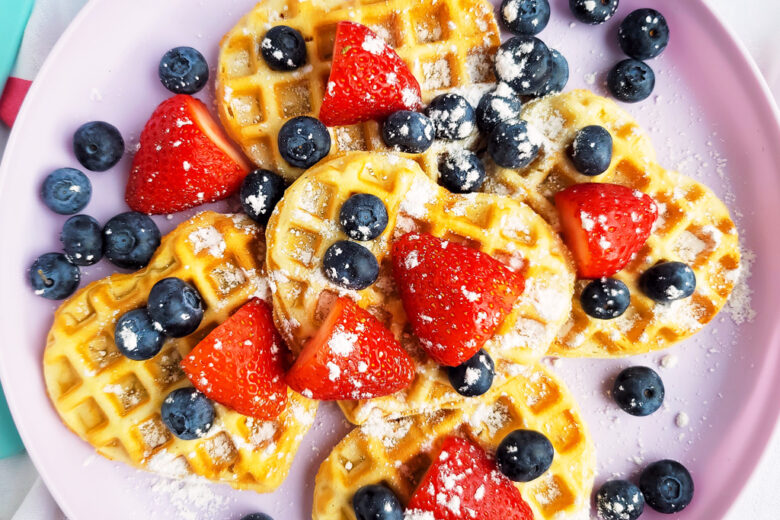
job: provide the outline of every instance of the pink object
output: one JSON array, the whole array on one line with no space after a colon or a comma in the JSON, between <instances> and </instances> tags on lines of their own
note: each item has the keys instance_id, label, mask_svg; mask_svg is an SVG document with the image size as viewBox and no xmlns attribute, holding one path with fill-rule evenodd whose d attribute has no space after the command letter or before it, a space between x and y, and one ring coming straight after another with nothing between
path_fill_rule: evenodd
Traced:
<instances>
[{"instance_id":1,"label":"pink object","mask_svg":"<svg viewBox=\"0 0 780 520\"><path fill-rule=\"evenodd\" d=\"M780 156L777 111L758 72L739 45L701 1L656 0L652 5L666 14L673 34L667 52L650 63L657 73L657 88L651 100L626 107L652 135L661 163L693 174L725 197L738 219L744 245L757 255L752 271L754 321L737 326L723 313L698 336L669 351L618 361L561 360L556 366L577 396L597 444L600 482L616 473L633 479L645 464L664 457L680 460L692 471L697 487L693 504L675 518L705 520L723 517L756 465L780 411L775 382L780 381L780 273L776 266L780 253L775 224L780 221ZM215 71L219 40L256 0L206 2L139 0L118 10L114 1L91 1L59 42L31 89L12 134L0 173L0 220L3 224L3 252L0 256L0 282L4 296L0 308L0 375L14 417L32 458L60 506L71 520L148 518L237 519L248 512L263 511L278 519L303 520L311 517L313 474L332 446L348 429L334 406L322 406L318 422L303 443L287 482L272 495L233 491L223 484L190 488L103 459L62 425L47 399L41 373L41 355L56 304L34 297L26 283L26 267L41 253L60 249L58 233L65 218L48 212L37 198L43 176L59 166L79 167L71 151L71 133L86 120L102 119L119 126L131 151L148 116L167 93L158 82L156 70L160 56L174 45L191 45L203 51ZM646 1L622 0L618 17L601 27L574 24L565 0L553 0L553 20L541 37L568 58L573 73L569 87L588 87L602 94L606 70L622 57L615 42L616 24L632 9L646 6ZM666 406L648 418L635 418L620 412L604 393L616 372L634 363L657 367L667 386ZM110 172L90 174L95 195L86 210L102 222L127 208L122 200L130 154ZM104 276L114 270L106 262L83 270L87 282ZM158 220L165 233L192 212ZM678 361L675 368L658 368L659 360L667 354ZM643 520L666 518L647 509ZM213 89L200 96L211 100ZM231 204L211 205L225 210Z\"/></svg>"},{"instance_id":2,"label":"pink object","mask_svg":"<svg viewBox=\"0 0 780 520\"><path fill-rule=\"evenodd\" d=\"M31 81L19 78L9 77L7 81L4 89L0 98L0 118L7 126L12 126L21 107L23 101L32 83Z\"/></svg>"}]
</instances>

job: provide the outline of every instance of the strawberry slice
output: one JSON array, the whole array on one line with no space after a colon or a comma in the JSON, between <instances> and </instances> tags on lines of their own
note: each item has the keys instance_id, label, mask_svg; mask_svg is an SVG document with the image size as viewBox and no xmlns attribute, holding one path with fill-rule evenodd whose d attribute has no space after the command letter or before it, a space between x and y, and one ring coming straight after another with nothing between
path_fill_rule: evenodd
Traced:
<instances>
[{"instance_id":1,"label":"strawberry slice","mask_svg":"<svg viewBox=\"0 0 780 520\"><path fill-rule=\"evenodd\" d=\"M393 275L399 289L404 309L423 349L441 365L457 366L473 356L495 332L524 290L524 277L490 256L475 249L459 244L449 242L425 233L407 233L394 242L392 247Z\"/></svg>"},{"instance_id":2,"label":"strawberry slice","mask_svg":"<svg viewBox=\"0 0 780 520\"><path fill-rule=\"evenodd\" d=\"M268 421L278 416L287 404L287 386L284 381L284 343L274 326L271 307L262 300L252 299L206 336L181 363L181 367L196 388L213 400L233 409L241 414Z\"/></svg>"},{"instance_id":3,"label":"strawberry slice","mask_svg":"<svg viewBox=\"0 0 780 520\"><path fill-rule=\"evenodd\" d=\"M140 147L135 155L127 185L125 197L127 203L133 210L150 214L163 214L176 212L206 203L224 199L237 191L250 168L248 162L229 142L202 102L188 95L176 95L164 101L158 106L145 126L140 138Z\"/></svg>"},{"instance_id":4,"label":"strawberry slice","mask_svg":"<svg viewBox=\"0 0 780 520\"><path fill-rule=\"evenodd\" d=\"M406 64L394 50L366 26L352 22L339 22L337 27L330 75L319 118L327 126L348 125L373 119L382 119L399 110L418 110L422 107L420 86Z\"/></svg>"},{"instance_id":5,"label":"strawberry slice","mask_svg":"<svg viewBox=\"0 0 780 520\"><path fill-rule=\"evenodd\" d=\"M555 203L559 213L565 242L573 253L579 276L583 278L596 278L612 276L627 265L634 254L642 248L650 234L653 225L658 215L658 209L654 200L642 192L620 185L601 183L584 183L575 185L555 194Z\"/></svg>"},{"instance_id":6,"label":"strawberry slice","mask_svg":"<svg viewBox=\"0 0 780 520\"><path fill-rule=\"evenodd\" d=\"M424 476L411 498L407 507L407 512L419 511L432 513L435 520L533 520L534 516L529 506L523 499L517 487L499 471L495 462L479 447L464 439L457 437L448 437L443 442L440 452Z\"/></svg>"},{"instance_id":7,"label":"strawberry slice","mask_svg":"<svg viewBox=\"0 0 780 520\"><path fill-rule=\"evenodd\" d=\"M308 341L287 375L287 382L291 388L308 397L323 400L367 399L392 394L408 386L414 378L415 368L412 360L388 329L377 319L350 299L342 297L337 299L329 314L315 336Z\"/></svg>"}]
</instances>

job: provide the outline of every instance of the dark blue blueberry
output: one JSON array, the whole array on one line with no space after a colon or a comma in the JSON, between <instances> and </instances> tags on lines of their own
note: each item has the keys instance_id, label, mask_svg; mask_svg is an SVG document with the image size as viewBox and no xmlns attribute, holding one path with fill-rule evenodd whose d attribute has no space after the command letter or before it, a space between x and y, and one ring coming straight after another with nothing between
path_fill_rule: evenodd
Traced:
<instances>
[{"instance_id":1,"label":"dark blue blueberry","mask_svg":"<svg viewBox=\"0 0 780 520\"><path fill-rule=\"evenodd\" d=\"M209 69L205 58L199 51L191 47L184 46L171 49L164 54L159 64L158 73L160 80L165 88L177 94L195 94L205 86L209 77Z\"/></svg>"},{"instance_id":2,"label":"dark blue blueberry","mask_svg":"<svg viewBox=\"0 0 780 520\"><path fill-rule=\"evenodd\" d=\"M519 482L529 482L541 476L551 466L554 455L554 449L548 438L541 433L531 430L515 430L506 436L499 445L496 452L496 460L499 470L512 481Z\"/></svg>"},{"instance_id":3,"label":"dark blue blueberry","mask_svg":"<svg viewBox=\"0 0 780 520\"><path fill-rule=\"evenodd\" d=\"M613 67L608 74L607 83L608 88L615 98L621 101L632 103L641 101L649 97L653 90L655 85L655 75L651 67L644 62L633 59L627 59L620 62Z\"/></svg>"},{"instance_id":4,"label":"dark blue blueberry","mask_svg":"<svg viewBox=\"0 0 780 520\"><path fill-rule=\"evenodd\" d=\"M284 123L278 134L278 143L280 154L290 165L301 168L309 168L323 158L328 155L331 145L331 138L325 125L317 119L307 116L300 116L291 119Z\"/></svg>"},{"instance_id":5,"label":"dark blue blueberry","mask_svg":"<svg viewBox=\"0 0 780 520\"><path fill-rule=\"evenodd\" d=\"M532 36L516 36L502 43L496 54L495 66L496 78L508 84L520 95L533 95L546 84L550 73L552 59L550 50L541 40Z\"/></svg>"},{"instance_id":6,"label":"dark blue blueberry","mask_svg":"<svg viewBox=\"0 0 780 520\"><path fill-rule=\"evenodd\" d=\"M77 215L68 219L63 226L60 237L66 255L69 261L76 265L85 266L92 265L98 262L103 256L103 241L102 230L98 222L93 218L87 215Z\"/></svg>"},{"instance_id":7,"label":"dark blue blueberry","mask_svg":"<svg viewBox=\"0 0 780 520\"><path fill-rule=\"evenodd\" d=\"M561 53L554 49L550 49L551 57L550 71L546 82L542 88L535 95L542 96L562 92L569 80L569 68L568 61Z\"/></svg>"},{"instance_id":8,"label":"dark blue blueberry","mask_svg":"<svg viewBox=\"0 0 780 520\"><path fill-rule=\"evenodd\" d=\"M664 51L669 41L670 33L667 21L661 13L651 8L644 8L633 11L620 24L618 35L619 44L624 53L630 57L639 60L648 60L656 57Z\"/></svg>"},{"instance_id":9,"label":"dark blue blueberry","mask_svg":"<svg viewBox=\"0 0 780 520\"><path fill-rule=\"evenodd\" d=\"M159 326L168 337L184 337L194 332L201 323L204 313L203 301L199 293L195 288L178 278L170 277L158 281L150 291L147 303L147 311L155 324Z\"/></svg>"},{"instance_id":10,"label":"dark blue blueberry","mask_svg":"<svg viewBox=\"0 0 780 520\"><path fill-rule=\"evenodd\" d=\"M626 310L630 303L630 293L628 288L622 281L611 278L601 278L592 281L585 287L580 297L580 302L585 313L594 318L604 320L613 319L622 315Z\"/></svg>"},{"instance_id":11,"label":"dark blue blueberry","mask_svg":"<svg viewBox=\"0 0 780 520\"><path fill-rule=\"evenodd\" d=\"M438 96L432 100L427 108L426 113L433 123L437 138L447 140L458 140L468 138L476 130L476 115L473 108L464 97L457 94L447 93Z\"/></svg>"},{"instance_id":12,"label":"dark blue blueberry","mask_svg":"<svg viewBox=\"0 0 780 520\"><path fill-rule=\"evenodd\" d=\"M619 0L569 0L570 9L576 18L583 23L594 25L604 23L614 15L618 8Z\"/></svg>"},{"instance_id":13,"label":"dark blue blueberry","mask_svg":"<svg viewBox=\"0 0 780 520\"><path fill-rule=\"evenodd\" d=\"M548 24L550 17L550 6L548 0L504 0L501 5L500 10L502 24L508 31L517 35L535 35L542 31Z\"/></svg>"},{"instance_id":14,"label":"dark blue blueberry","mask_svg":"<svg viewBox=\"0 0 780 520\"><path fill-rule=\"evenodd\" d=\"M41 196L44 203L48 208L57 213L67 215L74 214L80 211L87 205L91 198L92 188L89 179L79 170L72 168L60 168L48 175L41 186Z\"/></svg>"},{"instance_id":15,"label":"dark blue blueberry","mask_svg":"<svg viewBox=\"0 0 780 520\"><path fill-rule=\"evenodd\" d=\"M127 212L115 216L106 223L103 229L104 254L109 261L118 267L130 269L139 269L144 267L148 264L161 241L160 231L152 219L146 215L136 212Z\"/></svg>"},{"instance_id":16,"label":"dark blue blueberry","mask_svg":"<svg viewBox=\"0 0 780 520\"><path fill-rule=\"evenodd\" d=\"M160 327L156 326L148 314L146 308L140 308L128 312L121 316L115 325L114 337L117 348L123 355L133 360L149 360L159 353L166 339Z\"/></svg>"},{"instance_id":17,"label":"dark blue blueberry","mask_svg":"<svg viewBox=\"0 0 780 520\"><path fill-rule=\"evenodd\" d=\"M249 173L244 180L240 192L240 199L244 212L255 221L262 225L266 225L275 206L283 196L286 188L284 178L268 170L258 169Z\"/></svg>"},{"instance_id":18,"label":"dark blue blueberry","mask_svg":"<svg viewBox=\"0 0 780 520\"><path fill-rule=\"evenodd\" d=\"M504 83L499 83L497 87L492 91L483 95L476 109L477 123L479 130L485 134L490 134L498 123L517 119L522 106L521 100L511 88Z\"/></svg>"},{"instance_id":19,"label":"dark blue blueberry","mask_svg":"<svg viewBox=\"0 0 780 520\"><path fill-rule=\"evenodd\" d=\"M458 366L447 368L448 378L453 388L461 395L468 397L474 397L482 395L488 391L492 385L495 372L494 363L492 359L484 349L480 349L473 357Z\"/></svg>"},{"instance_id":20,"label":"dark blue blueberry","mask_svg":"<svg viewBox=\"0 0 780 520\"><path fill-rule=\"evenodd\" d=\"M405 153L421 153L428 149L433 142L435 130L433 124L430 119L421 113L402 110L391 114L385 121L382 128L382 135L385 145Z\"/></svg>"},{"instance_id":21,"label":"dark blue blueberry","mask_svg":"<svg viewBox=\"0 0 780 520\"><path fill-rule=\"evenodd\" d=\"M578 131L569 150L569 156L577 170L584 175L593 176L599 175L607 170L611 162L613 147L613 142L611 134L603 127L595 125L591 125L583 128Z\"/></svg>"},{"instance_id":22,"label":"dark blue blueberry","mask_svg":"<svg viewBox=\"0 0 780 520\"><path fill-rule=\"evenodd\" d=\"M161 419L174 435L183 440L191 440L204 437L212 427L215 417L215 411L212 401L203 394L194 388L180 388L173 391L165 398L161 407Z\"/></svg>"},{"instance_id":23,"label":"dark blue blueberry","mask_svg":"<svg viewBox=\"0 0 780 520\"><path fill-rule=\"evenodd\" d=\"M532 162L536 157L539 151L538 139L529 134L529 129L525 120L516 120L498 123L490 135L487 147L488 153L495 163L506 168L523 168Z\"/></svg>"},{"instance_id":24,"label":"dark blue blueberry","mask_svg":"<svg viewBox=\"0 0 780 520\"><path fill-rule=\"evenodd\" d=\"M365 289L376 281L379 273L379 266L376 258L371 251L358 243L343 240L335 243L326 250L323 260L323 266L325 275L332 283L348 289L359 290Z\"/></svg>"},{"instance_id":25,"label":"dark blue blueberry","mask_svg":"<svg viewBox=\"0 0 780 520\"><path fill-rule=\"evenodd\" d=\"M664 399L665 391L663 383L659 375L650 368L642 366L634 366L623 370L617 377L613 386L612 397L621 409L634 416L646 416L652 414L660 408Z\"/></svg>"},{"instance_id":26,"label":"dark blue blueberry","mask_svg":"<svg viewBox=\"0 0 780 520\"><path fill-rule=\"evenodd\" d=\"M62 300L73 294L79 285L80 273L78 266L70 263L65 255L60 253L46 253L37 258L30 267L29 278L35 294L51 300Z\"/></svg>"},{"instance_id":27,"label":"dark blue blueberry","mask_svg":"<svg viewBox=\"0 0 780 520\"><path fill-rule=\"evenodd\" d=\"M644 509L645 500L639 488L631 482L624 480L612 480L604 483L598 491L596 495L596 505L598 512L600 518L604 520L635 520L640 517Z\"/></svg>"},{"instance_id":28,"label":"dark blue blueberry","mask_svg":"<svg viewBox=\"0 0 780 520\"><path fill-rule=\"evenodd\" d=\"M385 229L388 223L388 214L385 206L381 199L371 194L359 193L351 196L345 201L340 210L339 219L340 225L348 236L354 240L365 241L372 240L380 235Z\"/></svg>"},{"instance_id":29,"label":"dark blue blueberry","mask_svg":"<svg viewBox=\"0 0 780 520\"><path fill-rule=\"evenodd\" d=\"M368 485L360 488L353 497L352 503L355 514L357 520L402 520L404 516L403 512L403 508L393 491L383 485Z\"/></svg>"},{"instance_id":30,"label":"dark blue blueberry","mask_svg":"<svg viewBox=\"0 0 780 520\"><path fill-rule=\"evenodd\" d=\"M263 513L251 513L241 518L241 520L274 520L270 516Z\"/></svg>"},{"instance_id":31,"label":"dark blue blueberry","mask_svg":"<svg viewBox=\"0 0 780 520\"><path fill-rule=\"evenodd\" d=\"M639 285L643 293L654 301L661 303L666 303L689 297L694 293L696 286L696 276L692 269L687 265L681 262L664 262L655 265L646 271L640 276Z\"/></svg>"},{"instance_id":32,"label":"dark blue blueberry","mask_svg":"<svg viewBox=\"0 0 780 520\"><path fill-rule=\"evenodd\" d=\"M263 58L271 69L279 71L289 71L297 69L306 63L307 56L305 42L300 32L288 26L280 25L272 28L267 32L261 43L260 48Z\"/></svg>"},{"instance_id":33,"label":"dark blue blueberry","mask_svg":"<svg viewBox=\"0 0 780 520\"><path fill-rule=\"evenodd\" d=\"M463 149L456 149L447 154L439 163L439 183L453 193L470 193L478 190L484 182L485 178L485 169L483 164L477 155L470 151Z\"/></svg>"},{"instance_id":34,"label":"dark blue blueberry","mask_svg":"<svg viewBox=\"0 0 780 520\"><path fill-rule=\"evenodd\" d=\"M644 496L646 503L652 508L661 513L670 514L679 512L686 508L693 499L694 491L694 482L688 470L678 462L668 459L655 462L647 466L640 475L639 486Z\"/></svg>"},{"instance_id":35,"label":"dark blue blueberry","mask_svg":"<svg viewBox=\"0 0 780 520\"><path fill-rule=\"evenodd\" d=\"M101 121L91 121L78 128L73 137L73 147L76 158L87 170L100 172L105 171L118 163L124 152L124 141L118 129L111 124Z\"/></svg>"}]
</instances>

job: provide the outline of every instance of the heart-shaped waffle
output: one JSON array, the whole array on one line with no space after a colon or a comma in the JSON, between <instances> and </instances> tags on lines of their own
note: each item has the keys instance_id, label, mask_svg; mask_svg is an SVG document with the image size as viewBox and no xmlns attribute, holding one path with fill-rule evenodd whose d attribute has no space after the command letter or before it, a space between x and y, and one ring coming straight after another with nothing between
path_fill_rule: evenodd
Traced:
<instances>
[{"instance_id":1,"label":"heart-shaped waffle","mask_svg":"<svg viewBox=\"0 0 780 520\"><path fill-rule=\"evenodd\" d=\"M183 223L166 236L147 267L133 274L116 274L87 286L63 303L55 315L43 359L45 381L50 398L64 423L105 457L125 462L133 466L171 476L197 475L238 488L269 492L279 486L286 476L300 442L314 420L318 404L288 389L288 406L277 419L270 421L254 420L216 403L216 421L204 438L183 441L172 435L161 420L160 409L164 398L174 389L191 385L179 366L180 362L201 339L253 296L268 297L268 289L263 270L264 247L261 230L245 216L204 212ZM153 284L165 277L179 277L197 288L205 303L205 314L199 329L188 337L167 339L160 354L147 361L133 361L120 354L114 342L114 327L117 319L126 312L143 306Z\"/></svg>"}]
</instances>

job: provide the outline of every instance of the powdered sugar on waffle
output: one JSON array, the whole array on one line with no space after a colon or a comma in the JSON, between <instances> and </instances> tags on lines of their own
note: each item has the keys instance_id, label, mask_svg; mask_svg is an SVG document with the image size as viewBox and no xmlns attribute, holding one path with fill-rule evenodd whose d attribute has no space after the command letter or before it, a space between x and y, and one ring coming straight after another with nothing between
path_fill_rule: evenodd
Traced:
<instances>
[{"instance_id":1,"label":"powdered sugar on waffle","mask_svg":"<svg viewBox=\"0 0 780 520\"><path fill-rule=\"evenodd\" d=\"M211 226L196 229L189 234L188 239L192 244L194 249L194 253L197 254L206 249L210 255L216 258L222 258L223 254L227 247L223 235L217 229Z\"/></svg>"}]
</instances>

